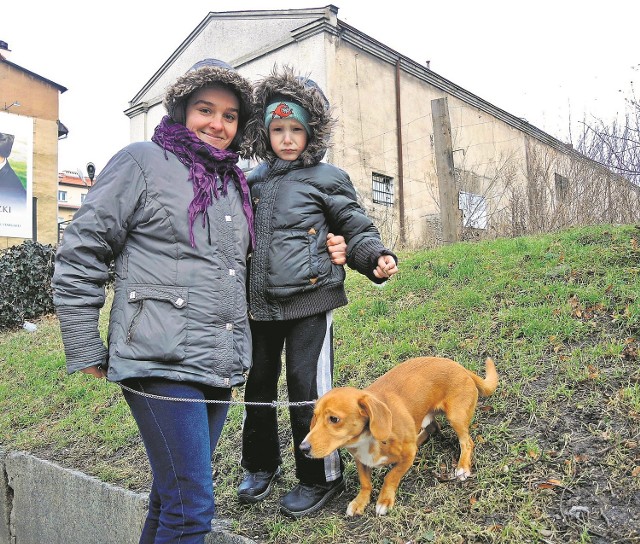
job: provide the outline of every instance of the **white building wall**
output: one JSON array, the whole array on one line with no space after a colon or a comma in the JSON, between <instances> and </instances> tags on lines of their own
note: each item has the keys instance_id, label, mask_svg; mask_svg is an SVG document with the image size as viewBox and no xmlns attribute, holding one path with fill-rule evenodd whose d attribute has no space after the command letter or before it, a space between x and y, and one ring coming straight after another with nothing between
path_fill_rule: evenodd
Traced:
<instances>
[{"instance_id":1,"label":"white building wall","mask_svg":"<svg viewBox=\"0 0 640 544\"><path fill-rule=\"evenodd\" d=\"M398 208L397 189L398 175L394 67L344 41L336 40L334 53L330 58L332 66L331 100L338 121L335 131L329 160L347 172L356 187L362 205L377 224L386 244L393 245L398 233ZM372 171L394 178L396 198L394 206L374 204L372 198Z\"/></svg>"},{"instance_id":2,"label":"white building wall","mask_svg":"<svg viewBox=\"0 0 640 544\"><path fill-rule=\"evenodd\" d=\"M430 245L439 240L440 216L438 179L435 158L432 101L446 97L449 111L457 189L471 195L469 201L477 202L475 195L482 195L482 206L495 231L515 225L510 215L515 194L521 199L526 196L530 162L528 142L533 138L551 155L560 157L559 142L432 72L352 29L337 25L337 7L319 9L220 13L204 20L183 43L135 99L130 110L132 140L150 139L155 127L165 113L161 100L167 86L199 60L208 57L220 58L239 68L239 72L252 81L268 75L275 64L288 64L317 82L329 98L337 121L332 146L326 158L349 174L357 190L361 203L376 222L387 245L394 247L400 239L400 184L403 189L405 240L410 247ZM372 176L373 172L394 178L394 206L372 203ZM396 101L396 61L399 57L403 68L399 76L401 93L402 183L400 179Z\"/></svg>"}]
</instances>

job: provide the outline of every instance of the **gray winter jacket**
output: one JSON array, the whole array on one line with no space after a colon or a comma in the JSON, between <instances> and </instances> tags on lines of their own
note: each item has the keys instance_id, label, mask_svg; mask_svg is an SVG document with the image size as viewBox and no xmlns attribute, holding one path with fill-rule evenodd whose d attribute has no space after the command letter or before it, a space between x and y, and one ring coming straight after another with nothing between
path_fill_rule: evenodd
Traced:
<instances>
[{"instance_id":1,"label":"gray winter jacket","mask_svg":"<svg viewBox=\"0 0 640 544\"><path fill-rule=\"evenodd\" d=\"M305 168L300 161L291 162L278 159L271 167L263 163L247 176L255 205L256 246L250 262L250 318L259 321L296 319L328 311L347 304L344 286L345 272L343 267L332 264L326 247L327 233L342 234L347 242L347 264L377 283L384 282L373 275L379 255L394 254L383 246L376 228L357 203L355 191L346 173L333 165L322 163Z\"/></svg>"},{"instance_id":2,"label":"gray winter jacket","mask_svg":"<svg viewBox=\"0 0 640 544\"><path fill-rule=\"evenodd\" d=\"M357 195L347 173L333 165L321 162L327 148L333 123L327 99L317 85L311 80L295 76L290 68L280 73L273 73L256 86L254 94L259 113L250 130L256 133L255 153L265 161L248 175L254 207L256 242L250 264L249 306L251 319L262 321L296 319L328 311L347 304L344 286L345 272L343 267L331 263L326 247L327 233L342 234L347 242L347 264L376 283L386 281L373 276L380 255L395 255L383 245L378 231L357 201ZM296 161L286 161L278 158L268 145L268 136L263 122L265 109L275 98L280 99L293 99L310 113L309 124L312 130L306 148Z\"/></svg>"},{"instance_id":3,"label":"gray winter jacket","mask_svg":"<svg viewBox=\"0 0 640 544\"><path fill-rule=\"evenodd\" d=\"M240 193L231 183L227 195L214 200L207 213L210 224L204 229L199 217L194 226L195 248L190 245L187 209L194 195L187 168L171 153L150 142L130 144L114 156L101 173L74 219L65 231L57 255L53 281L54 301L61 328L69 373L108 361L108 377L112 382L134 377L161 377L181 381L191 381L218 387L242 385L251 362L251 346L247 315L246 286L246 260L250 239ZM110 316L108 352L98 334L98 317L105 300L105 284L111 259L115 259L115 293Z\"/></svg>"}]
</instances>

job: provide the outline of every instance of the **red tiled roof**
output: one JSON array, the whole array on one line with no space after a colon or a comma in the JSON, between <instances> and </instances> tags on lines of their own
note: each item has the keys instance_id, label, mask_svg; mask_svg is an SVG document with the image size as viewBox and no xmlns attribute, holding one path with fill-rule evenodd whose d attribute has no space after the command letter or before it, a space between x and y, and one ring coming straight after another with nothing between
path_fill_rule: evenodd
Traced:
<instances>
[{"instance_id":1,"label":"red tiled roof","mask_svg":"<svg viewBox=\"0 0 640 544\"><path fill-rule=\"evenodd\" d=\"M71 172L62 172L58 174L58 185L78 186L82 186L91 187L92 183L88 177L84 177L84 180L81 180L78 174Z\"/></svg>"}]
</instances>

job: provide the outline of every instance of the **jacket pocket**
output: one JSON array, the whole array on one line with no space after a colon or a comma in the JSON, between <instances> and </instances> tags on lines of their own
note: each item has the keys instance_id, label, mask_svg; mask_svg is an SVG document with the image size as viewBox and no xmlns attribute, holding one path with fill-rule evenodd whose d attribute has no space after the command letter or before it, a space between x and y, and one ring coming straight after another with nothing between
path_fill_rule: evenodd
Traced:
<instances>
[{"instance_id":1,"label":"jacket pocket","mask_svg":"<svg viewBox=\"0 0 640 544\"><path fill-rule=\"evenodd\" d=\"M124 306L123 322L125 335L116 346L117 355L126 359L177 362L185 358L188 316L188 287L141 284L130 284L126 289L127 302Z\"/></svg>"},{"instance_id":2,"label":"jacket pocket","mask_svg":"<svg viewBox=\"0 0 640 544\"><path fill-rule=\"evenodd\" d=\"M314 289L320 273L320 267L318 251L318 234L314 227L306 230L296 229L278 230L274 231L270 247L269 262L269 269L267 277L268 284L266 289L269 296L279 298Z\"/></svg>"}]
</instances>

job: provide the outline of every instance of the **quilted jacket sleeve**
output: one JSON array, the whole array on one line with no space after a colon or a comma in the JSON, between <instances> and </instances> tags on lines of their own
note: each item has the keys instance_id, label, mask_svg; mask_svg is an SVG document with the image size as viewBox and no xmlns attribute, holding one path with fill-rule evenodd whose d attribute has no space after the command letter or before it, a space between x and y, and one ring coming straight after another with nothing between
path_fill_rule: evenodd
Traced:
<instances>
[{"instance_id":1,"label":"quilted jacket sleeve","mask_svg":"<svg viewBox=\"0 0 640 544\"><path fill-rule=\"evenodd\" d=\"M62 242L57 250L52 284L54 305L59 319L67 364L68 373L106 362L107 350L99 334L98 321L100 310L105 300L105 284L108 279L110 263L123 246L137 208L144 203L145 191L145 181L142 168L126 148L114 156L100 174L73 220L65 230Z\"/></svg>"},{"instance_id":2,"label":"quilted jacket sleeve","mask_svg":"<svg viewBox=\"0 0 640 544\"><path fill-rule=\"evenodd\" d=\"M357 201L357 194L347 173L337 168L338 181L335 191L328 197L330 214L330 221L333 232L344 236L347 243L347 263L350 268L354 269L376 283L383 283L388 278L376 278L373 272L377 265L378 258L383 255L391 255L398 263L398 258L393 252L386 248L382 242L379 231Z\"/></svg>"}]
</instances>

